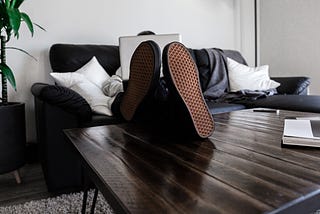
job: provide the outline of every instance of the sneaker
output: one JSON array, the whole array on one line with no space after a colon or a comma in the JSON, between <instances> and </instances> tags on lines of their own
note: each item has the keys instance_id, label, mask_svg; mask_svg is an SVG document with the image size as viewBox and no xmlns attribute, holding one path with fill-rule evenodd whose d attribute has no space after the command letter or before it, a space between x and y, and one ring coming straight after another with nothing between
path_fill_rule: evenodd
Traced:
<instances>
[{"instance_id":1,"label":"sneaker","mask_svg":"<svg viewBox=\"0 0 320 214\"><path fill-rule=\"evenodd\" d=\"M169 90L169 94L180 109L176 112L183 112L183 115L179 119L183 118L183 125L187 120L187 125L192 128L194 133L201 138L207 138L214 132L214 122L211 114L209 111L203 96L200 84L198 69L191 55L185 46L177 41L167 44L163 51L163 74L166 79Z\"/></svg>"},{"instance_id":2,"label":"sneaker","mask_svg":"<svg viewBox=\"0 0 320 214\"><path fill-rule=\"evenodd\" d=\"M160 49L158 45L153 41L145 41L140 44L133 53L130 64L130 71L128 84L127 88L124 93L123 98L120 105L120 111L125 120L129 121L132 120L136 112L136 111L147 95L151 94L155 88L160 76L160 64L161 60L160 55Z\"/></svg>"}]
</instances>

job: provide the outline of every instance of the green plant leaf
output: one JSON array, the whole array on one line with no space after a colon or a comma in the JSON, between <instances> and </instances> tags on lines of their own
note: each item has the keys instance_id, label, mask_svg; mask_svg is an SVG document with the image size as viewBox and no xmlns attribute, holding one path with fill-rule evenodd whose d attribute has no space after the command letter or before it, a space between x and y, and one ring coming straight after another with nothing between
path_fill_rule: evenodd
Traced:
<instances>
[{"instance_id":1,"label":"green plant leaf","mask_svg":"<svg viewBox=\"0 0 320 214\"><path fill-rule=\"evenodd\" d=\"M16 2L16 0L11 0L11 2L10 7L13 8L14 8L14 6Z\"/></svg>"},{"instance_id":2,"label":"green plant leaf","mask_svg":"<svg viewBox=\"0 0 320 214\"><path fill-rule=\"evenodd\" d=\"M31 33L32 37L34 33L34 31L33 24L30 18L27 14L22 12L21 15L22 20L24 20Z\"/></svg>"},{"instance_id":3,"label":"green plant leaf","mask_svg":"<svg viewBox=\"0 0 320 214\"><path fill-rule=\"evenodd\" d=\"M19 8L20 6L24 1L25 0L16 0L15 5L14 3L14 8Z\"/></svg>"},{"instance_id":4,"label":"green plant leaf","mask_svg":"<svg viewBox=\"0 0 320 214\"><path fill-rule=\"evenodd\" d=\"M19 34L18 34L21 23L21 14L19 10L14 8L13 9L11 8L7 8L7 10L9 18L10 24L15 35L16 36L18 37Z\"/></svg>"},{"instance_id":5,"label":"green plant leaf","mask_svg":"<svg viewBox=\"0 0 320 214\"><path fill-rule=\"evenodd\" d=\"M5 0L6 9L7 8L11 7L10 6L10 0Z\"/></svg>"},{"instance_id":6,"label":"green plant leaf","mask_svg":"<svg viewBox=\"0 0 320 214\"><path fill-rule=\"evenodd\" d=\"M2 73L2 75L4 75L8 80L14 89L15 91L16 89L16 84L13 72L12 71L6 64L2 63L0 65L0 69Z\"/></svg>"},{"instance_id":7,"label":"green plant leaf","mask_svg":"<svg viewBox=\"0 0 320 214\"><path fill-rule=\"evenodd\" d=\"M33 25L34 25L41 29L41 30L45 31L47 30L43 28L43 27L36 23L33 23Z\"/></svg>"},{"instance_id":8,"label":"green plant leaf","mask_svg":"<svg viewBox=\"0 0 320 214\"><path fill-rule=\"evenodd\" d=\"M14 47L6 47L6 49L12 49L20 51L24 53L35 60L36 62L37 60L37 59L26 51L22 49Z\"/></svg>"}]
</instances>

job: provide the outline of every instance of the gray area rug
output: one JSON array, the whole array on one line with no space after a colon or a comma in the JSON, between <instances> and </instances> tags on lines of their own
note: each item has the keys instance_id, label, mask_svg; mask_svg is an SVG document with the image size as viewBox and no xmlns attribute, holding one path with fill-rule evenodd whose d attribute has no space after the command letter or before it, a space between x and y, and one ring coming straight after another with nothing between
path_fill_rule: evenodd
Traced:
<instances>
[{"instance_id":1,"label":"gray area rug","mask_svg":"<svg viewBox=\"0 0 320 214\"><path fill-rule=\"evenodd\" d=\"M0 207L0 214L44 214L42 213L49 214L59 214L66 213L70 214L77 213L81 213L82 200L83 194L82 192L78 193L66 194L51 198L45 199L27 202L22 204L15 205L4 207ZM100 213L107 214L114 214L111 208L100 193L99 193L97 201L95 208L95 213L100 214ZM90 213L90 210L93 197L93 191L89 191L88 196L86 213Z\"/></svg>"},{"instance_id":2,"label":"gray area rug","mask_svg":"<svg viewBox=\"0 0 320 214\"><path fill-rule=\"evenodd\" d=\"M49 198L45 199L32 201L21 204L15 205L10 206L0 207L0 214L62 214L66 213L71 214L80 214L81 212L82 200L83 194L81 191L80 193L64 194L53 198ZM96 204L95 209L95 214L114 214L113 210L105 200L101 194L99 193ZM88 196L86 209L86 213L90 213L91 204L93 197L93 190L88 192ZM320 214L320 210L319 210L309 214Z\"/></svg>"}]
</instances>

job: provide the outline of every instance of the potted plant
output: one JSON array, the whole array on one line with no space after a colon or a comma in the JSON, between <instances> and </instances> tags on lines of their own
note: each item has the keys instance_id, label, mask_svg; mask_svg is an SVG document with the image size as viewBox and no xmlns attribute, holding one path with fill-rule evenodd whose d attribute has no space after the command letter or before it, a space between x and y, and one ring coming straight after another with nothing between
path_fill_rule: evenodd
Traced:
<instances>
[{"instance_id":1,"label":"potted plant","mask_svg":"<svg viewBox=\"0 0 320 214\"><path fill-rule=\"evenodd\" d=\"M6 49L15 49L23 52L29 55L27 52L21 49L13 47L7 47L6 44L14 37L19 38L19 32L21 24L25 23L33 37L34 29L34 25L43 28L33 23L27 14L18 9L25 0L0 0L0 44L1 42L0 51L0 64L1 86L2 95L0 98L0 173L15 171L16 180L20 184L20 179L16 169L20 168L25 162L25 146L26 142L25 123L25 110L24 103L8 102L8 87L7 83L9 82L16 91L16 84L14 74L6 62Z\"/></svg>"}]
</instances>

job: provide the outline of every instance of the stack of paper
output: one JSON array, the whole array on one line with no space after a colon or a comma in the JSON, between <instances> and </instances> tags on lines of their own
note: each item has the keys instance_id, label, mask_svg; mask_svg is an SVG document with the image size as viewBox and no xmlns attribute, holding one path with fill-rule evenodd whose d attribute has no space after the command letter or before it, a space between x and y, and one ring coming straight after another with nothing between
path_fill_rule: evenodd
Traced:
<instances>
[{"instance_id":1,"label":"stack of paper","mask_svg":"<svg viewBox=\"0 0 320 214\"><path fill-rule=\"evenodd\" d=\"M282 141L283 144L288 145L308 146L315 147L320 147L320 119L319 117L313 118L309 117L311 118L305 118L285 119L284 122L284 129Z\"/></svg>"}]
</instances>

